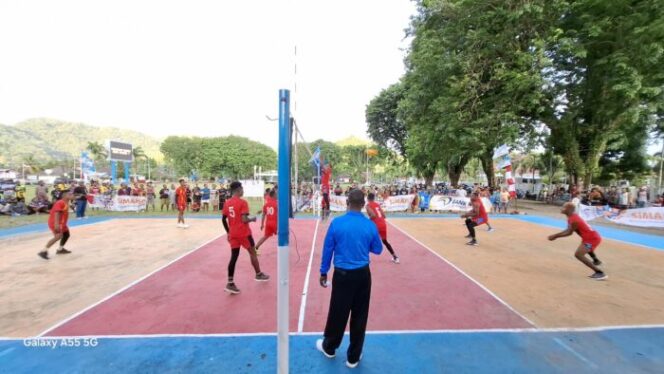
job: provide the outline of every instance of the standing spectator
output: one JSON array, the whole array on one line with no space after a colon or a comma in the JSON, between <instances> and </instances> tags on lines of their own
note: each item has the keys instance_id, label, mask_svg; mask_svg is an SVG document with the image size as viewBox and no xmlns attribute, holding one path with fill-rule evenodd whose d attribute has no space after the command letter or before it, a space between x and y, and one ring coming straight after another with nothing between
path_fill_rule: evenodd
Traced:
<instances>
[{"instance_id":1,"label":"standing spectator","mask_svg":"<svg viewBox=\"0 0 664 374\"><path fill-rule=\"evenodd\" d=\"M196 184L192 191L192 197L193 201L192 206L192 211L195 212L199 212L201 208L202 194L200 187Z\"/></svg>"},{"instance_id":2,"label":"standing spectator","mask_svg":"<svg viewBox=\"0 0 664 374\"><path fill-rule=\"evenodd\" d=\"M216 184L212 184L210 188L210 193L211 197L210 200L210 204L212 207L213 212L218 210L219 200L219 195L218 190Z\"/></svg>"},{"instance_id":3,"label":"standing spectator","mask_svg":"<svg viewBox=\"0 0 664 374\"><path fill-rule=\"evenodd\" d=\"M190 226L185 223L184 216L184 212L187 208L187 195L188 187L184 179L179 180L180 185L175 191L177 208L178 210L178 223L177 227L186 229Z\"/></svg>"},{"instance_id":4,"label":"standing spectator","mask_svg":"<svg viewBox=\"0 0 664 374\"><path fill-rule=\"evenodd\" d=\"M637 207L640 208L645 208L648 200L648 192L646 187L644 186L643 185L637 193Z\"/></svg>"},{"instance_id":5,"label":"standing spectator","mask_svg":"<svg viewBox=\"0 0 664 374\"><path fill-rule=\"evenodd\" d=\"M164 206L166 207L166 211L168 212L171 204L170 203L170 192L166 184L164 184L159 192L160 202L161 202L160 207L160 211L164 211Z\"/></svg>"},{"instance_id":6,"label":"standing spectator","mask_svg":"<svg viewBox=\"0 0 664 374\"><path fill-rule=\"evenodd\" d=\"M26 199L26 189L24 185L21 185L21 181L17 181L14 190L15 190L16 198L17 202L20 202L25 203Z\"/></svg>"},{"instance_id":7,"label":"standing spectator","mask_svg":"<svg viewBox=\"0 0 664 374\"><path fill-rule=\"evenodd\" d=\"M506 214L507 214L508 207L510 200L510 195L506 188L502 188L500 194L499 213L501 209L505 215Z\"/></svg>"},{"instance_id":8,"label":"standing spectator","mask_svg":"<svg viewBox=\"0 0 664 374\"><path fill-rule=\"evenodd\" d=\"M323 339L317 339L316 348L329 358L335 357L336 349L340 346L350 314L350 345L348 349L346 365L350 368L355 368L361 360L369 309L371 289L371 278L369 252L379 255L382 251L383 245L375 225L360 212L365 204L364 196L360 190L354 190L349 193L348 202L348 213L331 221L326 235L320 270L320 285L325 288L329 285L326 276L334 259L334 272L330 305Z\"/></svg>"},{"instance_id":9,"label":"standing spectator","mask_svg":"<svg viewBox=\"0 0 664 374\"><path fill-rule=\"evenodd\" d=\"M87 203L87 190L84 181L80 181L78 185L73 190L75 201L76 211L76 215L77 219L81 219L86 218L85 214Z\"/></svg>"},{"instance_id":10,"label":"standing spectator","mask_svg":"<svg viewBox=\"0 0 664 374\"><path fill-rule=\"evenodd\" d=\"M169 199L172 211L176 209L176 186L173 184L171 184L169 192Z\"/></svg>"},{"instance_id":11,"label":"standing spectator","mask_svg":"<svg viewBox=\"0 0 664 374\"><path fill-rule=\"evenodd\" d=\"M627 188L624 188L620 196L620 202L621 208L625 209L629 208L630 202L630 196L629 192Z\"/></svg>"},{"instance_id":12,"label":"standing spectator","mask_svg":"<svg viewBox=\"0 0 664 374\"><path fill-rule=\"evenodd\" d=\"M201 197L202 210L208 213L209 209L211 194L210 189L209 189L207 184L204 184L202 189L201 190L200 189Z\"/></svg>"},{"instance_id":13,"label":"standing spectator","mask_svg":"<svg viewBox=\"0 0 664 374\"><path fill-rule=\"evenodd\" d=\"M153 211L156 211L156 207L155 202L156 195L155 190L152 184L152 182L148 182L147 185L146 189L147 203L146 212L151 205L153 207Z\"/></svg>"},{"instance_id":14,"label":"standing spectator","mask_svg":"<svg viewBox=\"0 0 664 374\"><path fill-rule=\"evenodd\" d=\"M334 189L334 195L337 196L341 196L343 192L341 186L338 184L337 183Z\"/></svg>"},{"instance_id":15,"label":"standing spectator","mask_svg":"<svg viewBox=\"0 0 664 374\"><path fill-rule=\"evenodd\" d=\"M131 188L124 183L121 183L120 187L117 192L117 195L120 196L130 196L131 194Z\"/></svg>"},{"instance_id":16,"label":"standing spectator","mask_svg":"<svg viewBox=\"0 0 664 374\"><path fill-rule=\"evenodd\" d=\"M419 192L419 197L420 201L419 204L420 212L423 213L428 209L429 209L430 196L429 192L425 189L424 189Z\"/></svg>"},{"instance_id":17,"label":"standing spectator","mask_svg":"<svg viewBox=\"0 0 664 374\"><path fill-rule=\"evenodd\" d=\"M223 184L220 184L218 191L218 208L220 212L223 211L224 205L226 201L226 200L230 198L229 195L228 191Z\"/></svg>"}]
</instances>

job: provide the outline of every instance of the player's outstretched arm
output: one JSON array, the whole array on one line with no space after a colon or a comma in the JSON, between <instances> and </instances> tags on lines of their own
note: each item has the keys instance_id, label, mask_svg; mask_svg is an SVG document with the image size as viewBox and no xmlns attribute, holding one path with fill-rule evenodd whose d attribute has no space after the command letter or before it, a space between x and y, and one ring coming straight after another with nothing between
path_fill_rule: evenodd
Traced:
<instances>
[{"instance_id":1,"label":"player's outstretched arm","mask_svg":"<svg viewBox=\"0 0 664 374\"><path fill-rule=\"evenodd\" d=\"M577 225L576 223L572 223L570 224L569 224L567 229L563 231L556 234L551 235L547 238L551 241L552 241L558 238L570 236L571 235L576 231Z\"/></svg>"}]
</instances>

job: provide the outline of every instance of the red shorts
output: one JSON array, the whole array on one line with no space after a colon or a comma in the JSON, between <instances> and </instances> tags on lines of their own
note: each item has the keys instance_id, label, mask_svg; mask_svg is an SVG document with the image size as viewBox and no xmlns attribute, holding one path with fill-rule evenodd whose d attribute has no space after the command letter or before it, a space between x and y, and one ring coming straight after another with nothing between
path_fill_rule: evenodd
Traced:
<instances>
[{"instance_id":1,"label":"red shorts","mask_svg":"<svg viewBox=\"0 0 664 374\"><path fill-rule=\"evenodd\" d=\"M265 226L264 232L264 236L266 237L270 237L277 234L277 226L273 225L267 225L269 226Z\"/></svg>"},{"instance_id":2,"label":"red shorts","mask_svg":"<svg viewBox=\"0 0 664 374\"><path fill-rule=\"evenodd\" d=\"M242 247L248 250L252 248L254 246L254 242L252 237L250 236L246 236L248 237L236 238L232 238L232 236L229 240L231 249L234 249Z\"/></svg>"},{"instance_id":3,"label":"red shorts","mask_svg":"<svg viewBox=\"0 0 664 374\"><path fill-rule=\"evenodd\" d=\"M177 205L178 211L183 212L186 210L186 205L178 205L180 204Z\"/></svg>"},{"instance_id":4,"label":"red shorts","mask_svg":"<svg viewBox=\"0 0 664 374\"><path fill-rule=\"evenodd\" d=\"M387 240L387 227L385 226L377 226L377 227L379 234L380 238L383 240Z\"/></svg>"},{"instance_id":5,"label":"red shorts","mask_svg":"<svg viewBox=\"0 0 664 374\"><path fill-rule=\"evenodd\" d=\"M60 229L60 233L68 232L69 230L67 226L61 226ZM49 228L54 235L56 235L59 233L56 233L54 226L50 226L49 224Z\"/></svg>"},{"instance_id":6,"label":"red shorts","mask_svg":"<svg viewBox=\"0 0 664 374\"><path fill-rule=\"evenodd\" d=\"M587 252L594 252L595 249L599 246L601 242L601 238L597 238L597 239L586 240L582 240L582 244L584 248Z\"/></svg>"}]
</instances>

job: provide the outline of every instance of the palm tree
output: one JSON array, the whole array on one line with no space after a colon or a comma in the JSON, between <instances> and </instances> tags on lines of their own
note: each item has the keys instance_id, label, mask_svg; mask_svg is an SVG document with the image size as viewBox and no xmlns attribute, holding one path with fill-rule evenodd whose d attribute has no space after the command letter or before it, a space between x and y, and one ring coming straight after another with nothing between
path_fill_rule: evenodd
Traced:
<instances>
[{"instance_id":1,"label":"palm tree","mask_svg":"<svg viewBox=\"0 0 664 374\"><path fill-rule=\"evenodd\" d=\"M540 163L540 155L532 152L526 155L520 165L522 171L532 171L532 178L533 184L532 188L534 194L535 188L535 171L539 169Z\"/></svg>"},{"instance_id":2,"label":"palm tree","mask_svg":"<svg viewBox=\"0 0 664 374\"><path fill-rule=\"evenodd\" d=\"M108 155L108 152L105 146L104 146L98 142L88 142L88 144L86 148L93 156L96 162L97 161L102 161L106 159Z\"/></svg>"},{"instance_id":3,"label":"palm tree","mask_svg":"<svg viewBox=\"0 0 664 374\"><path fill-rule=\"evenodd\" d=\"M147 156L142 148L142 147L139 146L132 149L132 154L134 161L134 175L138 175L138 159L142 159L147 160Z\"/></svg>"}]
</instances>

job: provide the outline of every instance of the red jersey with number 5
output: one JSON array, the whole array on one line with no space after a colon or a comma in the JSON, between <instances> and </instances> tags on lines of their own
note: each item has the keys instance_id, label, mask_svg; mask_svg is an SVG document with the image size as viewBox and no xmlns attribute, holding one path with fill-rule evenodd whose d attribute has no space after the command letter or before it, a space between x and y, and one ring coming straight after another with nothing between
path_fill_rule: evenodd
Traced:
<instances>
[{"instance_id":1,"label":"red jersey with number 5","mask_svg":"<svg viewBox=\"0 0 664 374\"><path fill-rule=\"evenodd\" d=\"M268 198L265 203L263 209L263 213L266 217L266 221L265 225L268 227L277 227L277 199Z\"/></svg>"},{"instance_id":2,"label":"red jersey with number 5","mask_svg":"<svg viewBox=\"0 0 664 374\"><path fill-rule=\"evenodd\" d=\"M386 226L385 215L380 206L380 204L374 201L372 201L367 203L367 209L371 209L374 213L374 216L369 218L376 224L377 227L384 227Z\"/></svg>"},{"instance_id":3,"label":"red jersey with number 5","mask_svg":"<svg viewBox=\"0 0 664 374\"><path fill-rule=\"evenodd\" d=\"M227 217L229 228L229 237L238 239L247 237L251 235L251 230L248 223L243 222L242 215L249 215L249 208L248 204L245 200L238 197L233 197L226 201L223 210L223 215Z\"/></svg>"}]
</instances>

